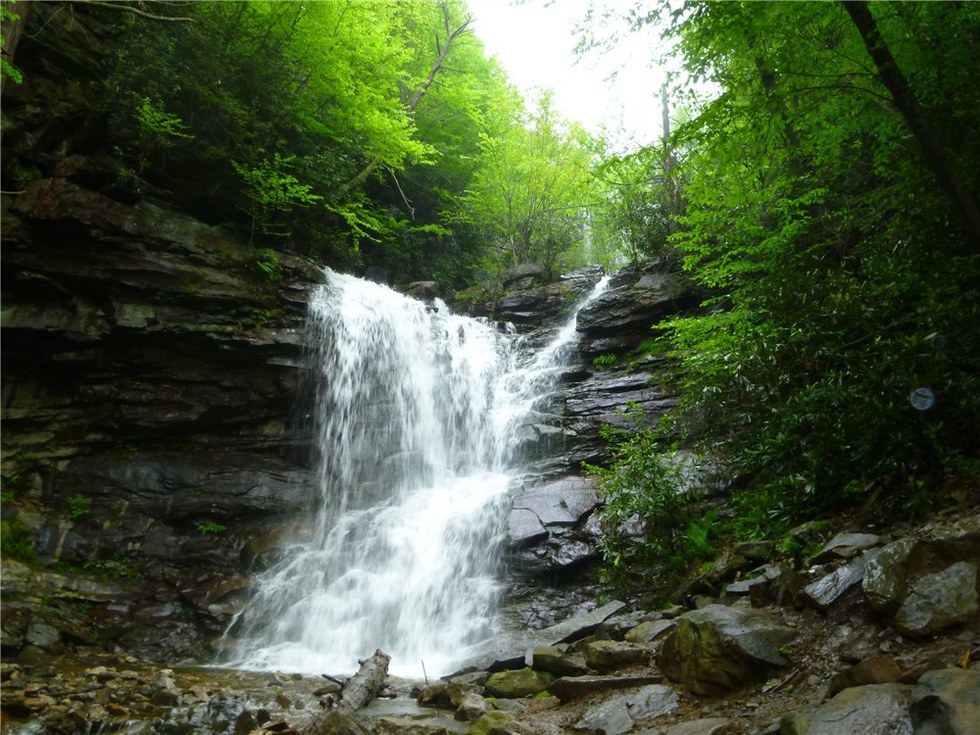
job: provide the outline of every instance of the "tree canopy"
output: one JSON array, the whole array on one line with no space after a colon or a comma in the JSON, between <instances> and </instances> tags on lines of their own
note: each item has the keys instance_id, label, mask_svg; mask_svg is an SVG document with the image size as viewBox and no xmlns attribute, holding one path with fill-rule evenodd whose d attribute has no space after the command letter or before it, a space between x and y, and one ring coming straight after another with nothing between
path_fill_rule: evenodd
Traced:
<instances>
[{"instance_id":1,"label":"tree canopy","mask_svg":"<svg viewBox=\"0 0 980 735\"><path fill-rule=\"evenodd\" d=\"M670 137L683 183L683 213L674 218L676 231L655 245L679 250L685 268L709 295L701 312L662 325L682 368L681 404L658 435L662 446L672 441L692 445L735 480L734 497L743 531L771 532L817 512L883 499L892 511L916 512L940 500L941 492L978 475L976 430L980 329L978 258L972 211L977 202L980 93L972 79L980 36L980 8L971 3L691 3L675 10L670 31L690 78L714 82L720 92ZM642 458L629 452L619 458L619 477ZM664 20L665 8L644 21Z\"/></svg>"}]
</instances>

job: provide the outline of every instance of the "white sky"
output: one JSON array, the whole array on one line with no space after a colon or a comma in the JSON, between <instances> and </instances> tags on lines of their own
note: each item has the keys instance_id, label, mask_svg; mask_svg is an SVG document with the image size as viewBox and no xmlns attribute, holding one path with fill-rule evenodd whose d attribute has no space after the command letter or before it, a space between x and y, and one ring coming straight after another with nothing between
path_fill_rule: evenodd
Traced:
<instances>
[{"instance_id":1,"label":"white sky","mask_svg":"<svg viewBox=\"0 0 980 735\"><path fill-rule=\"evenodd\" d=\"M661 55L655 30L648 27L639 32L627 32L625 22L620 22L615 47L609 51L592 50L580 59L573 51L579 38L576 28L584 19L591 0L487 0L467 0L474 19L473 29L484 44L488 55L496 56L513 84L529 99L537 88L553 89L555 107L566 117L578 121L594 133L604 133L617 149L626 150L654 142L661 134L661 114L660 91L666 72L657 65ZM601 11L623 12L640 4L635 0L593 0Z\"/></svg>"}]
</instances>

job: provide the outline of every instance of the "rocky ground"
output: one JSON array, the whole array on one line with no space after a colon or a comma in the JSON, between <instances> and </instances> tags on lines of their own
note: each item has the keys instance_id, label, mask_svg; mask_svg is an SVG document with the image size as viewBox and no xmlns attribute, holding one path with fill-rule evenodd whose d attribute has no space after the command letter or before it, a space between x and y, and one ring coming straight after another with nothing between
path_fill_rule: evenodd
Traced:
<instances>
[{"instance_id":1,"label":"rocky ground","mask_svg":"<svg viewBox=\"0 0 980 735\"><path fill-rule=\"evenodd\" d=\"M642 611L614 601L556 625L528 630L497 647L477 666L434 683L388 678L379 698L357 714L364 731L384 735L433 735L444 733L655 735L808 735L948 733L975 735L980 718L980 623L978 595L980 556L980 506L970 502L951 507L927 524L884 532L857 526L844 527L799 567L766 563L767 544L747 544L730 550L715 595L692 595L687 606ZM336 732L322 727L322 714L337 704L342 681L283 672L257 673L188 666L161 667L93 645L54 637L37 625L24 634L31 642L2 664L4 733L248 733ZM797 533L814 534L812 526Z\"/></svg>"}]
</instances>

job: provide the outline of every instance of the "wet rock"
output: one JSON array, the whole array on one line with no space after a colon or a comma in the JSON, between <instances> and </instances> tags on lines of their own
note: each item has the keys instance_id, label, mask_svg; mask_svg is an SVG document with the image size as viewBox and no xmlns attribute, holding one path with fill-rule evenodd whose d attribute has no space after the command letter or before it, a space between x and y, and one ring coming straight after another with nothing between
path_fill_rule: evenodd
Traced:
<instances>
[{"instance_id":1,"label":"wet rock","mask_svg":"<svg viewBox=\"0 0 980 735\"><path fill-rule=\"evenodd\" d=\"M638 269L624 269L613 278L607 291L588 307L579 313L578 330L593 338L627 333L632 330L646 329L667 315L689 306L694 306L699 302L682 276L669 273L645 273Z\"/></svg>"},{"instance_id":2,"label":"wet rock","mask_svg":"<svg viewBox=\"0 0 980 735\"><path fill-rule=\"evenodd\" d=\"M508 535L510 546L517 548L533 544L548 537L548 532L544 527L537 515L529 509L515 508L511 512L508 518Z\"/></svg>"},{"instance_id":3,"label":"wet rock","mask_svg":"<svg viewBox=\"0 0 980 735\"><path fill-rule=\"evenodd\" d=\"M650 651L640 644L624 641L599 640L591 642L586 645L584 654L587 665L591 668L601 672L606 672L618 670L645 663L650 659Z\"/></svg>"},{"instance_id":4,"label":"wet rock","mask_svg":"<svg viewBox=\"0 0 980 735\"><path fill-rule=\"evenodd\" d=\"M845 689L832 699L813 710L790 713L780 721L780 735L842 735L846 733L865 735L912 735L913 729L909 711L911 688L901 684L878 684Z\"/></svg>"},{"instance_id":5,"label":"wet rock","mask_svg":"<svg viewBox=\"0 0 980 735\"><path fill-rule=\"evenodd\" d=\"M524 669L498 672L489 677L485 685L485 690L488 695L508 699L521 698L547 691L550 685L555 679L554 675L543 671L536 671L529 668Z\"/></svg>"},{"instance_id":6,"label":"wet rock","mask_svg":"<svg viewBox=\"0 0 980 735\"><path fill-rule=\"evenodd\" d=\"M976 618L980 607L978 596L978 564L970 562L959 562L933 574L926 574L912 582L910 593L894 617L895 626L900 632L914 636L930 635L949 627L967 622Z\"/></svg>"},{"instance_id":7,"label":"wet rock","mask_svg":"<svg viewBox=\"0 0 980 735\"><path fill-rule=\"evenodd\" d=\"M902 675L902 669L896 660L890 656L874 656L844 670L833 677L830 682L828 693L832 697L847 688L872 684L897 683Z\"/></svg>"},{"instance_id":8,"label":"wet rock","mask_svg":"<svg viewBox=\"0 0 980 735\"><path fill-rule=\"evenodd\" d=\"M550 685L549 690L563 702L607 691L644 686L652 684L659 684L663 678L659 676L589 676L565 677L558 679Z\"/></svg>"},{"instance_id":9,"label":"wet rock","mask_svg":"<svg viewBox=\"0 0 980 735\"><path fill-rule=\"evenodd\" d=\"M621 601L613 600L586 614L576 616L556 625L541 630L538 634L541 639L549 640L553 643L569 643L585 637L595 632L602 623L624 607L625 603Z\"/></svg>"},{"instance_id":10,"label":"wet rock","mask_svg":"<svg viewBox=\"0 0 980 735\"><path fill-rule=\"evenodd\" d=\"M737 689L751 682L764 679L769 668L788 664L779 648L793 639L794 632L766 613L755 610L714 605L709 605L704 608L686 613L679 618L677 627L672 631L659 650L657 661L668 678L682 684L692 693L714 696Z\"/></svg>"},{"instance_id":11,"label":"wet rock","mask_svg":"<svg viewBox=\"0 0 980 735\"><path fill-rule=\"evenodd\" d=\"M915 730L915 735L972 735L980 722L980 670L945 669L928 672L921 677L912 694L911 717Z\"/></svg>"},{"instance_id":12,"label":"wet rock","mask_svg":"<svg viewBox=\"0 0 980 735\"><path fill-rule=\"evenodd\" d=\"M802 593L804 599L819 610L825 612L844 595L863 581L867 567L877 554L877 551L870 551L845 564L824 577L806 586Z\"/></svg>"}]
</instances>

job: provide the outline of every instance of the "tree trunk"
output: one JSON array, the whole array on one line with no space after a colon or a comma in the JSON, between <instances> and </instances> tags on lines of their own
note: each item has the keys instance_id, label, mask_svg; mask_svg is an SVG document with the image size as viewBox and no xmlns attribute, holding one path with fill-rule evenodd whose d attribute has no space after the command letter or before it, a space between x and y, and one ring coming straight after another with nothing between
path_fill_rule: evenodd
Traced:
<instances>
[{"instance_id":1,"label":"tree trunk","mask_svg":"<svg viewBox=\"0 0 980 735\"><path fill-rule=\"evenodd\" d=\"M980 208L955 169L953 164L932 128L927 121L915 95L881 34L865 0L854 0L841 3L856 27L878 72L880 80L888 90L896 107L921 148L925 164L935 175L944 193L961 219L974 251L980 250Z\"/></svg>"}]
</instances>

